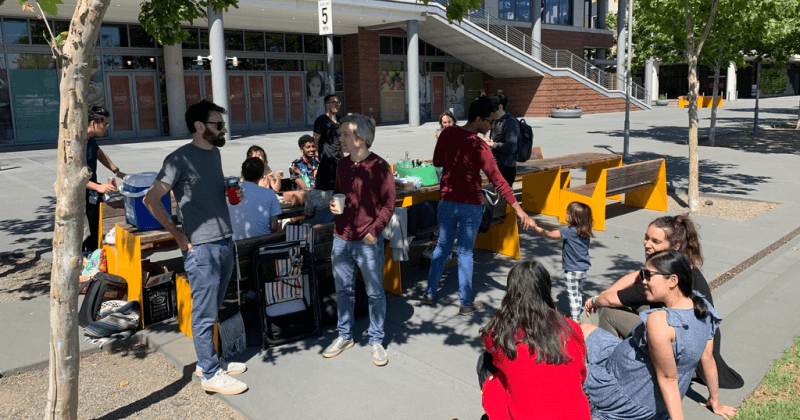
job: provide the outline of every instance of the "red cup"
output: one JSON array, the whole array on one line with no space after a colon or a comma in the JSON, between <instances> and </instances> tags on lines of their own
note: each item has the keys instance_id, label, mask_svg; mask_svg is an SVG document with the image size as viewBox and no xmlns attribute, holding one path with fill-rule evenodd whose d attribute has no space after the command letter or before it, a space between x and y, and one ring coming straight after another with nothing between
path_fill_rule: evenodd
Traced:
<instances>
[{"instance_id":1,"label":"red cup","mask_svg":"<svg viewBox=\"0 0 800 420\"><path fill-rule=\"evenodd\" d=\"M233 177L227 179L226 184L226 191L228 198L230 204L235 205L240 204L240 199L238 194L239 188L239 183L237 178Z\"/></svg>"}]
</instances>

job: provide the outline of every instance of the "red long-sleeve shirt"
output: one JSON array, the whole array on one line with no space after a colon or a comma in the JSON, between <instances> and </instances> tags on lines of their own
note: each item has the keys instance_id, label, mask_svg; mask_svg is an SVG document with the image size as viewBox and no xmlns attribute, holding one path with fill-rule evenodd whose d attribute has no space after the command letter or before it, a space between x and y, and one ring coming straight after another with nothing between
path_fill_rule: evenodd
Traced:
<instances>
[{"instance_id":1,"label":"red long-sleeve shirt","mask_svg":"<svg viewBox=\"0 0 800 420\"><path fill-rule=\"evenodd\" d=\"M476 134L456 126L446 128L440 134L434 151L433 164L443 168L440 183L440 200L458 203L476 205L483 205L484 201L481 191L482 181L480 171L482 170L508 204L512 204L516 202L512 189L504 179L497 166L490 147Z\"/></svg>"},{"instance_id":2,"label":"red long-sleeve shirt","mask_svg":"<svg viewBox=\"0 0 800 420\"><path fill-rule=\"evenodd\" d=\"M482 392L482 402L485 411L491 420L520 419L556 419L587 420L591 418L588 400L582 388L587 375L586 361L586 347L581 330L577 323L567 320L574 332L567 340L567 352L571 359L568 363L557 365L536 362L536 352L530 356L527 344L517 344L517 357L512 362L500 350L493 352L493 363L499 370L492 379L485 381ZM484 342L486 350L492 349L494 343L489 335Z\"/></svg>"},{"instance_id":3,"label":"red long-sleeve shirt","mask_svg":"<svg viewBox=\"0 0 800 420\"><path fill-rule=\"evenodd\" d=\"M394 179L389 164L374 153L372 153L360 162L355 162L347 156L338 163L336 182L334 192L346 194L346 201L343 213L337 216L335 224L335 233L341 238L347 240L361 240L369 233L376 237L388 223L394 211L396 196Z\"/></svg>"}]
</instances>

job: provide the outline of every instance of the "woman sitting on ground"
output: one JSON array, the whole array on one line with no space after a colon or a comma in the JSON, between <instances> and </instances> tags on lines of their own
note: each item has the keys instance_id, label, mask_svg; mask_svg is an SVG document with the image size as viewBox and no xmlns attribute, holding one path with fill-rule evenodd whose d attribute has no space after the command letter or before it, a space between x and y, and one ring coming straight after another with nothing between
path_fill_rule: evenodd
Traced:
<instances>
[{"instance_id":1,"label":"woman sitting on ground","mask_svg":"<svg viewBox=\"0 0 800 420\"><path fill-rule=\"evenodd\" d=\"M457 120L454 114L448 110L445 110L440 116L439 120L440 128L435 131L435 135L437 139L442 131L446 128L452 126L456 125Z\"/></svg>"},{"instance_id":2,"label":"woman sitting on ground","mask_svg":"<svg viewBox=\"0 0 800 420\"><path fill-rule=\"evenodd\" d=\"M586 349L579 325L556 312L552 297L550 275L542 265L533 261L525 261L515 265L509 273L507 280L507 292L501 303L500 308L480 332L486 349L481 366L487 366L493 373L483 384L483 407L490 419L553 419L557 418L581 420L590 418L589 404L582 388L587 373L585 361Z\"/></svg>"},{"instance_id":3,"label":"woman sitting on ground","mask_svg":"<svg viewBox=\"0 0 800 420\"><path fill-rule=\"evenodd\" d=\"M681 400L688 389L695 368L699 362L707 382L709 393L707 404L713 412L727 419L736 414L735 408L722 405L719 399L719 389L716 380L716 366L712 355L713 335L721 320L708 301L692 289L692 269L686 257L675 249L655 253L648 260L642 273L645 294L649 302L658 303L664 307L644 311L640 314L641 322L634 327L631 337L621 340L610 333L591 324L581 324L586 343L588 376L583 386L592 408L592 416L607 420L624 419L683 419Z\"/></svg>"},{"instance_id":4,"label":"woman sitting on ground","mask_svg":"<svg viewBox=\"0 0 800 420\"><path fill-rule=\"evenodd\" d=\"M599 319L598 326L624 339L630 335L634 326L639 322L639 311L648 308L650 304L645 296L640 269L623 277L606 290L595 297L587 300L585 304L587 315L597 311ZM644 250L647 258L657 252L668 249L673 249L682 253L687 259L692 267L693 289L699 292L713 305L713 298L707 282L699 269L703 262L703 257L698 234L694 224L687 214L677 216L666 216L655 219L648 227L644 239ZM719 330L715 333L713 354L717 366L719 387L727 389L734 389L742 387L744 382L740 375L726 364L720 353L721 337Z\"/></svg>"}]
</instances>

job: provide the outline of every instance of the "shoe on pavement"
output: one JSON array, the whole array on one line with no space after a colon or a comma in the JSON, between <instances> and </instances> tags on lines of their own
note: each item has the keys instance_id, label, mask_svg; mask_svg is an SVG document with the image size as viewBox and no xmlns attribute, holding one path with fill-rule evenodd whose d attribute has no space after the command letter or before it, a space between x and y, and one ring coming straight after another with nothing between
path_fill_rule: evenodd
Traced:
<instances>
[{"instance_id":1,"label":"shoe on pavement","mask_svg":"<svg viewBox=\"0 0 800 420\"><path fill-rule=\"evenodd\" d=\"M471 305L464 306L460 306L458 314L462 316L465 316L473 313L481 309L483 305L481 301L480 301L475 300Z\"/></svg>"},{"instance_id":2,"label":"shoe on pavement","mask_svg":"<svg viewBox=\"0 0 800 420\"><path fill-rule=\"evenodd\" d=\"M421 303L425 305L430 305L434 303L434 297L429 295L426 292L421 299Z\"/></svg>"},{"instance_id":3,"label":"shoe on pavement","mask_svg":"<svg viewBox=\"0 0 800 420\"><path fill-rule=\"evenodd\" d=\"M246 364L237 362L227 362L223 360L220 360L220 368L225 371L229 375L237 375L243 373L247 370ZM195 370L195 375L202 378L202 367L198 364Z\"/></svg>"},{"instance_id":4,"label":"shoe on pavement","mask_svg":"<svg viewBox=\"0 0 800 420\"><path fill-rule=\"evenodd\" d=\"M372 345L370 349L372 354L372 358L375 365L379 366L383 366L387 364L389 360L388 353L380 343L376 343Z\"/></svg>"},{"instance_id":5,"label":"shoe on pavement","mask_svg":"<svg viewBox=\"0 0 800 420\"><path fill-rule=\"evenodd\" d=\"M204 390L208 392L212 392L229 395L239 394L247 390L248 388L246 384L229 376L226 372L221 369L219 369L212 378L208 379L202 378L201 385Z\"/></svg>"},{"instance_id":6,"label":"shoe on pavement","mask_svg":"<svg viewBox=\"0 0 800 420\"><path fill-rule=\"evenodd\" d=\"M340 337L337 337L332 344L327 347L322 353L323 357L327 358L331 358L337 356L345 350L353 347L354 343L353 338L346 340Z\"/></svg>"}]
</instances>

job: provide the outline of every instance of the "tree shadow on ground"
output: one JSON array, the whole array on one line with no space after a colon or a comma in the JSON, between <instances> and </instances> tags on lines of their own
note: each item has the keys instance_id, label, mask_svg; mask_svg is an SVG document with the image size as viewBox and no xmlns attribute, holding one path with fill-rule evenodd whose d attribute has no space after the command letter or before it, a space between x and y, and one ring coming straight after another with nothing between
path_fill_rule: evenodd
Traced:
<instances>
[{"instance_id":1,"label":"tree shadow on ground","mask_svg":"<svg viewBox=\"0 0 800 420\"><path fill-rule=\"evenodd\" d=\"M35 234L44 233L52 233L54 230L54 216L56 201L55 196L46 196L47 204L41 205L34 211L30 220L12 219L0 220L0 232L8 237L15 238L10 244L20 246L20 250L25 251L35 249L52 249L52 236L45 238L37 239Z\"/></svg>"},{"instance_id":2,"label":"tree shadow on ground","mask_svg":"<svg viewBox=\"0 0 800 420\"><path fill-rule=\"evenodd\" d=\"M769 154L789 154L800 155L800 130L792 129L777 129L762 126L757 135L751 134L751 127L741 131L719 135L715 138L715 147L725 147L752 153ZM701 139L700 144L702 146L708 143L707 139Z\"/></svg>"},{"instance_id":3,"label":"tree shadow on ground","mask_svg":"<svg viewBox=\"0 0 800 420\"><path fill-rule=\"evenodd\" d=\"M143 398L121 407L109 413L97 418L97 420L111 420L127 418L142 410L155 404L175 396L187 385L192 383L191 374L184 371L183 376L170 384L158 390Z\"/></svg>"},{"instance_id":4,"label":"tree shadow on ground","mask_svg":"<svg viewBox=\"0 0 800 420\"><path fill-rule=\"evenodd\" d=\"M50 281L51 277L49 267L35 268L37 264L45 264L42 260L42 254L49 252L46 250L35 250L37 251L26 253L21 253L17 252L0 254L0 277L5 280L12 279L8 282L4 282L0 283L0 293L7 294L13 294L15 299L24 300L28 300L48 294L50 289ZM26 272L23 279L15 280L11 276L24 271Z\"/></svg>"}]
</instances>

